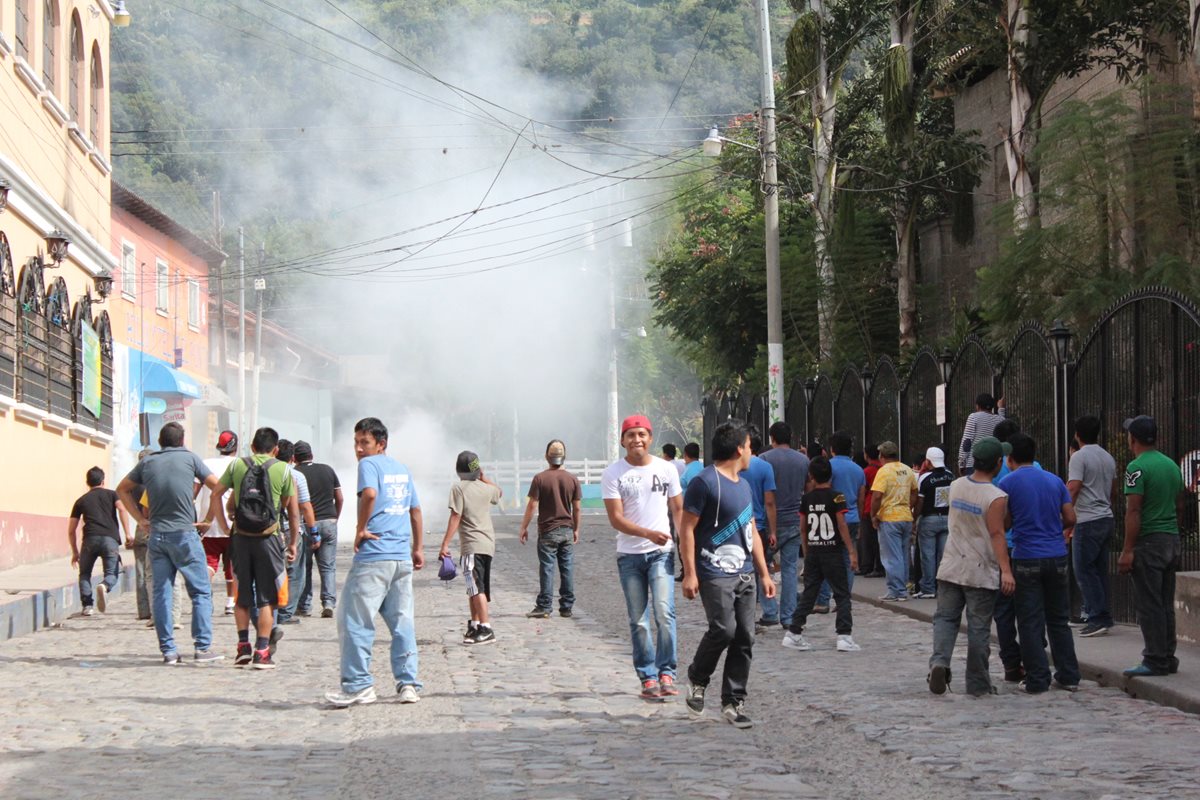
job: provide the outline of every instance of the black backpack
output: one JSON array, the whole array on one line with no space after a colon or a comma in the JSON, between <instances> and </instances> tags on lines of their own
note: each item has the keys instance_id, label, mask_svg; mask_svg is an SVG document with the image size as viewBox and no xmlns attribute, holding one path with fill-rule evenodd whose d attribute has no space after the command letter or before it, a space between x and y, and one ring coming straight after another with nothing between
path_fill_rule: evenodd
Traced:
<instances>
[{"instance_id":1,"label":"black backpack","mask_svg":"<svg viewBox=\"0 0 1200 800\"><path fill-rule=\"evenodd\" d=\"M252 458L244 458L247 469L241 483L238 501L235 510L235 527L238 534L265 536L275 533L279 527L279 515L273 499L270 485L269 470L278 460L272 458L261 464L255 463Z\"/></svg>"}]
</instances>

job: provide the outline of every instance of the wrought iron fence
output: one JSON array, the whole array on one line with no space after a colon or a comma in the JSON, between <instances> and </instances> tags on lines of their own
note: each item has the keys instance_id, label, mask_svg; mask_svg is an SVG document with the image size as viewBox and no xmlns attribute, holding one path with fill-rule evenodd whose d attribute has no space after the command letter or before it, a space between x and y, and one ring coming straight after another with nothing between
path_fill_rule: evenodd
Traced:
<instances>
[{"instance_id":1,"label":"wrought iron fence","mask_svg":"<svg viewBox=\"0 0 1200 800\"><path fill-rule=\"evenodd\" d=\"M1182 519L1183 570L1200 570L1200 393L1200 308L1189 299L1171 290L1151 287L1120 299L1100 317L1071 358L1072 333L1060 325L1049 331L1034 322L1023 327L1004 350L993 354L982 341L971 336L953 353L920 349L903 376L887 357L861 369L849 365L834 378L824 374L793 383L783 416L793 429L795 443L826 442L835 430L846 430L859 446L886 440L898 441L904 461L917 464L928 446L942 446L948 458L956 461L966 418L974 409L976 396L984 392L1004 399L1008 416L1037 441L1040 465L1066 479L1069 441L1075 419L1088 413L1101 418L1104 433L1101 442L1114 456L1122 472L1130 456L1121 425L1124 419L1143 413L1155 417L1159 427L1159 449L1179 462L1192 498ZM1116 561L1123 542L1123 498L1113 507L1117 522L1110 561L1114 617L1122 622L1135 620L1131 581L1116 573ZM705 399L705 442L709 442L713 427L731 417L750 419L751 413L762 414L766 406L744 394L733 404L723 397Z\"/></svg>"}]
</instances>

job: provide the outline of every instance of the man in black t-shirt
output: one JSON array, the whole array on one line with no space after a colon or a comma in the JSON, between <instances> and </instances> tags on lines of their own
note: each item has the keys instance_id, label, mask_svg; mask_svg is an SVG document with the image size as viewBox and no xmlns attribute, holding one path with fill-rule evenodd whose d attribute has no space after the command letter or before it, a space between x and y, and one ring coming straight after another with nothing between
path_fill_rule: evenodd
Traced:
<instances>
[{"instance_id":1,"label":"man in black t-shirt","mask_svg":"<svg viewBox=\"0 0 1200 800\"><path fill-rule=\"evenodd\" d=\"M851 571L857 570L857 552L852 543L845 517L847 507L844 495L832 488L832 467L828 459L819 456L810 463L809 475L814 484L813 489L803 495L800 507L801 533L804 561L803 581L804 587L798 606L782 642L785 648L808 651L812 646L802 635L807 616L812 612L823 582L828 581L836 604L837 651L854 652L862 649L852 639L852 609L845 559L848 553Z\"/></svg>"},{"instance_id":2,"label":"man in black t-shirt","mask_svg":"<svg viewBox=\"0 0 1200 800\"><path fill-rule=\"evenodd\" d=\"M75 501L69 519L68 538L72 553L72 566L79 566L79 589L84 616L92 616L96 607L102 613L106 610L107 594L117 583L120 564L119 549L121 538L118 517L118 496L113 490L104 487L105 472L97 466L87 470L86 479L89 491ZM95 563L98 559L102 560L105 578L102 583L96 585L93 597L92 574ZM77 533L81 518L83 522L82 549L79 544Z\"/></svg>"},{"instance_id":3,"label":"man in black t-shirt","mask_svg":"<svg viewBox=\"0 0 1200 800\"><path fill-rule=\"evenodd\" d=\"M920 558L920 574L917 597L922 600L936 598L936 576L949 534L949 486L955 479L954 474L946 467L944 453L939 447L929 447L926 452L925 462L918 481L918 496L915 511L918 522L917 535Z\"/></svg>"},{"instance_id":4,"label":"man in black t-shirt","mask_svg":"<svg viewBox=\"0 0 1200 800\"><path fill-rule=\"evenodd\" d=\"M315 556L320 577L322 618L333 618L336 605L336 565L337 525L343 505L343 495L337 474L329 465L313 462L313 452L310 444L300 439L294 446L295 469L306 478L316 523L315 531L310 531L312 547L298 556L305 559L305 583L300 592L297 608L300 615L308 617L312 604L313 583L312 574L312 563Z\"/></svg>"}]
</instances>

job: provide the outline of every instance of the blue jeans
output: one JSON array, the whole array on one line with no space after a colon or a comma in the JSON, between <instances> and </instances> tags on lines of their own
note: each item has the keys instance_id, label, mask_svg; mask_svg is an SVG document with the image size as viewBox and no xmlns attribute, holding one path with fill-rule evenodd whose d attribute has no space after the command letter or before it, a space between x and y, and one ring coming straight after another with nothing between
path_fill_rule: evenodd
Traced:
<instances>
[{"instance_id":1,"label":"blue jeans","mask_svg":"<svg viewBox=\"0 0 1200 800\"><path fill-rule=\"evenodd\" d=\"M89 607L93 605L92 574L96 560L102 560L104 575L103 583L107 590L113 590L119 578L120 562L118 541L108 536L94 536L83 538L79 554L79 576L78 583L82 607Z\"/></svg>"},{"instance_id":2,"label":"blue jeans","mask_svg":"<svg viewBox=\"0 0 1200 800\"><path fill-rule=\"evenodd\" d=\"M675 676L677 667L676 634L674 563L673 550L659 550L651 553L639 554L618 554L618 569L630 623L634 668L640 680L657 679L662 675ZM656 643L651 640L650 625L651 608L653 613L657 634Z\"/></svg>"},{"instance_id":3,"label":"blue jeans","mask_svg":"<svg viewBox=\"0 0 1200 800\"><path fill-rule=\"evenodd\" d=\"M756 588L756 602L762 620L766 623L773 624L778 623L780 616L780 609L779 596L772 598L766 598L760 584ZM758 542L763 548L764 555L769 567L773 554L768 545L769 536L765 521L760 526L756 519L756 525L760 534ZM777 550L779 533L777 529Z\"/></svg>"},{"instance_id":4,"label":"blue jeans","mask_svg":"<svg viewBox=\"0 0 1200 800\"><path fill-rule=\"evenodd\" d=\"M566 611L571 609L575 599L573 591L573 545L574 533L572 528L563 526L539 535L537 543L537 551L539 563L539 593L536 600L537 608L549 611L553 604L554 575L556 566L560 576L560 610Z\"/></svg>"},{"instance_id":5,"label":"blue jeans","mask_svg":"<svg viewBox=\"0 0 1200 800\"><path fill-rule=\"evenodd\" d=\"M411 561L354 562L346 577L338 617L341 657L341 685L344 692L356 693L372 685L371 660L375 634L374 617L377 611L383 618L392 636L390 651L392 674L398 685L411 685L419 689L423 686L418 680L418 654L414 620L414 602L412 584L413 565Z\"/></svg>"},{"instance_id":6,"label":"blue jeans","mask_svg":"<svg viewBox=\"0 0 1200 800\"><path fill-rule=\"evenodd\" d=\"M173 634L174 621L172 611L173 588L177 572L182 575L192 604L191 632L196 650L208 650L212 640L212 606L211 589L206 560L200 538L194 530L180 532L151 531L148 548L153 579L153 618L162 654L177 652Z\"/></svg>"},{"instance_id":7,"label":"blue jeans","mask_svg":"<svg viewBox=\"0 0 1200 800\"><path fill-rule=\"evenodd\" d=\"M826 580L822 584L815 604L828 607L832 597L832 588ZM860 522L848 522L847 526L853 548L857 548ZM843 556L847 571L848 577L847 583L848 591L852 590L855 575L850 566L849 551L845 549Z\"/></svg>"},{"instance_id":8,"label":"blue jeans","mask_svg":"<svg viewBox=\"0 0 1200 800\"><path fill-rule=\"evenodd\" d=\"M781 561L780 586L777 592L780 622L785 626L791 624L797 605L798 577L801 549L801 531L799 526L785 527L777 529L777 543Z\"/></svg>"},{"instance_id":9,"label":"blue jeans","mask_svg":"<svg viewBox=\"0 0 1200 800\"><path fill-rule=\"evenodd\" d=\"M1088 623L1108 627L1113 627L1109 598L1109 584L1108 569L1111 541L1115 528L1115 521L1112 517L1078 523L1075 527L1072 545L1073 562L1076 580L1081 592Z\"/></svg>"},{"instance_id":10,"label":"blue jeans","mask_svg":"<svg viewBox=\"0 0 1200 800\"><path fill-rule=\"evenodd\" d=\"M1024 665L1028 690L1034 692L1044 691L1050 687L1051 675L1043 642L1048 639L1056 671L1054 678L1063 685L1078 685L1080 677L1072 632L1068 624L1070 605L1066 555L1054 558L1028 559L1014 559L1012 563L1016 583L1015 604L1022 660Z\"/></svg>"},{"instance_id":11,"label":"blue jeans","mask_svg":"<svg viewBox=\"0 0 1200 800\"><path fill-rule=\"evenodd\" d=\"M276 609L276 625L295 616L301 604L301 598L306 581L309 577L307 568L308 562L306 555L311 553L311 538L306 530L299 535L297 542L297 558L287 566L287 574L289 593L287 605ZM284 541L290 540L290 534L285 530Z\"/></svg>"},{"instance_id":12,"label":"blue jeans","mask_svg":"<svg viewBox=\"0 0 1200 800\"><path fill-rule=\"evenodd\" d=\"M336 519L319 519L316 526L321 532L321 545L314 554L311 546L304 554L304 570L309 577L304 582L304 593L300 599L300 608L312 608L313 580L313 561L317 561L317 574L321 576L321 608L337 608L337 536L338 528Z\"/></svg>"},{"instance_id":13,"label":"blue jeans","mask_svg":"<svg viewBox=\"0 0 1200 800\"><path fill-rule=\"evenodd\" d=\"M918 536L921 564L921 575L919 591L925 593L936 594L937 590L936 574L941 561L948 536L948 515L925 515L920 518Z\"/></svg>"},{"instance_id":14,"label":"blue jeans","mask_svg":"<svg viewBox=\"0 0 1200 800\"><path fill-rule=\"evenodd\" d=\"M908 596L907 584L910 567L909 559L912 530L912 522L881 522L878 530L881 557L886 575L887 594L891 596Z\"/></svg>"}]
</instances>

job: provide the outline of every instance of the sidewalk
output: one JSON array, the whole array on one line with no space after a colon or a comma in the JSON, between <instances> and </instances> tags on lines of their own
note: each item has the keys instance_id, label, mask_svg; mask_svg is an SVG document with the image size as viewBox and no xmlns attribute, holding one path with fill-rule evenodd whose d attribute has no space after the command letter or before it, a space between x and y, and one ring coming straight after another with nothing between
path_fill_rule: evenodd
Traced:
<instances>
[{"instance_id":1,"label":"sidewalk","mask_svg":"<svg viewBox=\"0 0 1200 800\"><path fill-rule=\"evenodd\" d=\"M1179 642L1177 655L1181 663L1179 673L1167 677L1145 678L1128 678L1121 671L1139 663L1143 644L1140 630L1136 625L1118 624L1108 635L1090 638L1075 637L1075 646L1081 672L1084 678L1096 681L1101 685L1120 689L1132 697L1144 699L1192 713L1200 714L1200 646ZM885 594L885 581L881 578L866 578L855 576L852 594L853 599L922 621L932 622L937 600L909 600L905 602L882 602L878 599ZM998 658L993 648L992 659Z\"/></svg>"},{"instance_id":2,"label":"sidewalk","mask_svg":"<svg viewBox=\"0 0 1200 800\"><path fill-rule=\"evenodd\" d=\"M69 556L49 561L0 571L0 642L55 626L82 609L78 589L78 570L70 564ZM121 548L122 565L119 582L109 595L114 598L123 592L132 590L134 585L134 551ZM97 561L92 578L97 581L103 580L102 562Z\"/></svg>"}]
</instances>

